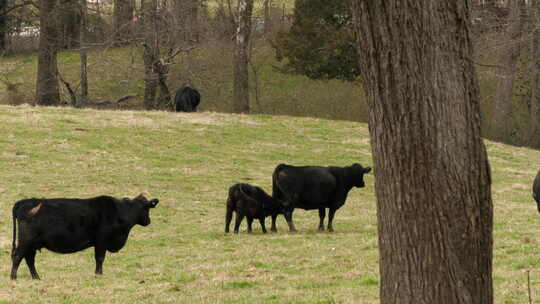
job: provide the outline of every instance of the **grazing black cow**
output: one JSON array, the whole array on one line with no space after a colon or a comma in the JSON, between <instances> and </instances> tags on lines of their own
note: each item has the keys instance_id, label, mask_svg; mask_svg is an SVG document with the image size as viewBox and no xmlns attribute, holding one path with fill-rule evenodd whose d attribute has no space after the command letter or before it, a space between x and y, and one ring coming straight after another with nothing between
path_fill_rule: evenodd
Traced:
<instances>
[{"instance_id":1,"label":"grazing black cow","mask_svg":"<svg viewBox=\"0 0 540 304\"><path fill-rule=\"evenodd\" d=\"M95 246L96 274L102 274L102 267L106 251L117 252L125 245L130 231L135 224L146 226L150 224L149 209L156 207L159 201L155 199L148 201L142 194L133 199L125 198L121 200L108 196L102 196L86 199L69 199L65 198L45 199L27 199L16 202L13 208L13 239L11 280L16 279L19 265L23 258L25 259L33 279L40 279L34 264L36 251L45 248L58 253L73 253L90 247ZM19 229L18 234L18 244L16 247L17 225L17 220Z\"/></svg>"},{"instance_id":2,"label":"grazing black cow","mask_svg":"<svg viewBox=\"0 0 540 304\"><path fill-rule=\"evenodd\" d=\"M265 234L267 231L265 225L265 217L270 216L272 217L272 224L271 231L276 232L276 219L278 215L283 212L283 207L280 202L275 200L259 187L243 183L233 185L229 189L229 193L226 208L226 219L225 232L228 233L233 211L236 212L236 218L234 230L234 233L238 233L239 227L244 217L247 217L248 229L248 233L252 232L252 225L253 219L258 219L262 227L262 230Z\"/></svg>"},{"instance_id":3,"label":"grazing black cow","mask_svg":"<svg viewBox=\"0 0 540 304\"><path fill-rule=\"evenodd\" d=\"M184 86L186 87L180 88L176 91L175 98L175 108L176 112L196 112L201 98L199 92L195 89L188 86Z\"/></svg>"},{"instance_id":4,"label":"grazing black cow","mask_svg":"<svg viewBox=\"0 0 540 304\"><path fill-rule=\"evenodd\" d=\"M324 230L325 208L329 208L328 231L332 232L333 228L332 223L334 215L337 209L344 205L348 194L352 187L365 187L363 176L372 169L370 167L364 168L359 164L355 164L345 167L293 166L284 164L280 164L275 169L273 173L273 198L282 201L284 206L284 215L289 226L290 231L296 231L292 218L292 214L295 208L299 208L307 210L318 209L320 219L319 230Z\"/></svg>"},{"instance_id":5,"label":"grazing black cow","mask_svg":"<svg viewBox=\"0 0 540 304\"><path fill-rule=\"evenodd\" d=\"M533 197L536 202L539 213L540 211L540 171L539 171L536 176L533 183L533 189L532 187L533 193Z\"/></svg>"}]
</instances>

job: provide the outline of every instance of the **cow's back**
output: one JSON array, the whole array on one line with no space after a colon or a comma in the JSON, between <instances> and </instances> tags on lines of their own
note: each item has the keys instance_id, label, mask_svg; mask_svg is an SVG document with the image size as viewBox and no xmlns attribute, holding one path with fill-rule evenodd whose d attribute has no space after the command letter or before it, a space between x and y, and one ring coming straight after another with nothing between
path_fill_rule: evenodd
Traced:
<instances>
[{"instance_id":1,"label":"cow's back","mask_svg":"<svg viewBox=\"0 0 540 304\"><path fill-rule=\"evenodd\" d=\"M273 197L281 200L287 198L292 200L296 207L304 209L316 209L325 206L329 202L335 191L336 183L336 178L326 167L314 166L294 166L282 164L275 168L273 179L275 186L273 190L277 194Z\"/></svg>"},{"instance_id":2,"label":"cow's back","mask_svg":"<svg viewBox=\"0 0 540 304\"><path fill-rule=\"evenodd\" d=\"M46 248L54 252L63 253L70 253L79 251L94 245L96 236L107 208L115 208L106 204L111 203L105 198L100 197L91 199L67 199L63 198L55 199L38 199L34 198L20 201L14 205L14 215L19 221L20 235L32 241L35 248Z\"/></svg>"}]
</instances>

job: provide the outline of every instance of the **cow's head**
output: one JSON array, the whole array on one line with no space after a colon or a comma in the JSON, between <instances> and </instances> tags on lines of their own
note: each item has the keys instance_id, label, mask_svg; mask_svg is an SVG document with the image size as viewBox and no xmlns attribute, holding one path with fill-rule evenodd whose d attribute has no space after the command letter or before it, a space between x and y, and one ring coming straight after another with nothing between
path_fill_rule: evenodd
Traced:
<instances>
[{"instance_id":1,"label":"cow's head","mask_svg":"<svg viewBox=\"0 0 540 304\"><path fill-rule=\"evenodd\" d=\"M133 199L132 201L139 207L139 211L137 223L138 224L142 226L146 226L150 224L151 221L149 215L149 211L151 208L155 208L159 202L159 200L157 199L153 199L149 201L148 199L141 194L140 195Z\"/></svg>"},{"instance_id":2,"label":"cow's head","mask_svg":"<svg viewBox=\"0 0 540 304\"><path fill-rule=\"evenodd\" d=\"M353 185L360 188L365 187L364 177L364 173L365 175L371 171L371 167L367 167L365 168L360 165L361 164L355 163L350 167L352 173Z\"/></svg>"}]
</instances>

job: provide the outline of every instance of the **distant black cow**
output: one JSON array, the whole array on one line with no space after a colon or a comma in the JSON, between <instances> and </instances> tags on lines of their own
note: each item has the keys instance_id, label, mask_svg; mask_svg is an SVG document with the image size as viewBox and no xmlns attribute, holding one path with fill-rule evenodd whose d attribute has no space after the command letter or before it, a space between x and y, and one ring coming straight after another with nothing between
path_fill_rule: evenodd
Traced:
<instances>
[{"instance_id":1,"label":"distant black cow","mask_svg":"<svg viewBox=\"0 0 540 304\"><path fill-rule=\"evenodd\" d=\"M532 187L533 193L533 197L536 202L539 213L540 211L540 171L539 171L536 176L533 183L533 189Z\"/></svg>"},{"instance_id":2,"label":"distant black cow","mask_svg":"<svg viewBox=\"0 0 540 304\"><path fill-rule=\"evenodd\" d=\"M149 209L156 207L159 201L155 199L148 201L142 194L133 199L125 198L121 200L108 196L103 196L87 199L69 199L65 198L45 199L27 199L16 202L13 208L13 238L11 279L16 279L19 265L23 258L25 259L33 279L40 279L34 264L36 251L45 248L58 253L73 253L90 247L95 246L96 274L102 274L102 267L106 251L117 252L125 245L130 231L135 224L146 226L150 224ZM17 220L19 229L18 234L18 244L16 247L17 225Z\"/></svg>"},{"instance_id":3,"label":"distant black cow","mask_svg":"<svg viewBox=\"0 0 540 304\"><path fill-rule=\"evenodd\" d=\"M299 167L283 164L279 164L275 169L273 173L273 198L282 201L284 205L284 215L289 226L290 231L296 231L292 218L292 214L295 208L299 208L307 210L318 209L320 219L319 230L324 230L325 208L329 208L328 231L333 231L332 221L336 210L343 206L346 200L348 193L352 187L364 187L365 185L363 178L364 174L370 172L371 168L363 168L360 164L356 164L346 167L333 167L305 166Z\"/></svg>"},{"instance_id":4,"label":"distant black cow","mask_svg":"<svg viewBox=\"0 0 540 304\"><path fill-rule=\"evenodd\" d=\"M239 227L244 217L247 217L248 228L248 232L252 232L252 225L253 219L258 219L262 227L262 230L265 234L267 231L265 225L265 217L270 216L272 217L272 224L271 231L276 232L276 219L278 215L283 212L283 207L280 202L275 200L259 187L243 183L233 185L229 189L229 193L226 208L226 219L225 232L229 233L229 228L232 217L233 211L236 212L236 218L234 232L238 233Z\"/></svg>"},{"instance_id":5,"label":"distant black cow","mask_svg":"<svg viewBox=\"0 0 540 304\"><path fill-rule=\"evenodd\" d=\"M184 86L186 87L180 88L176 91L175 100L175 108L176 112L196 112L201 98L199 92L195 89L188 86Z\"/></svg>"}]
</instances>

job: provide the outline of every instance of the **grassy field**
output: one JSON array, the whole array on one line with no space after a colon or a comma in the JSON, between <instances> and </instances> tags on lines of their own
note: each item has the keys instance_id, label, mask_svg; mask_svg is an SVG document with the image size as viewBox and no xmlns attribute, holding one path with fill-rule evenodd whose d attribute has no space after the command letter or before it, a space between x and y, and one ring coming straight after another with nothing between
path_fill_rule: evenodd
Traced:
<instances>
[{"instance_id":1,"label":"grassy field","mask_svg":"<svg viewBox=\"0 0 540 304\"><path fill-rule=\"evenodd\" d=\"M299 233L289 234L283 216L278 219L278 233L263 235L257 223L253 235L245 234L245 222L239 235L224 234L224 212L228 187L237 182L247 182L261 186L270 192L272 171L278 163L329 165L372 164L367 126L361 123L280 116L219 114L211 112L187 114L158 112L78 110L69 108L0 107L0 169L2 173L0 190L0 303L377 303L379 282L376 217L373 175L366 175L366 188L352 190L347 203L336 213L335 233L319 233L317 212L296 211L294 216ZM141 192L162 202L151 214L152 224L147 227L135 226L125 248L118 253L106 255L103 277L94 276L93 249L65 256L44 250L36 256L36 266L43 280L32 281L25 263L21 264L18 281L9 281L12 224L11 207L16 200L29 197L89 197L103 194L134 197ZM494 276L496 303L527 303L527 271L530 271L533 299L540 303L539 217L532 200L530 187L536 172L540 151L487 142L492 169L495 212Z\"/></svg>"}]
</instances>

